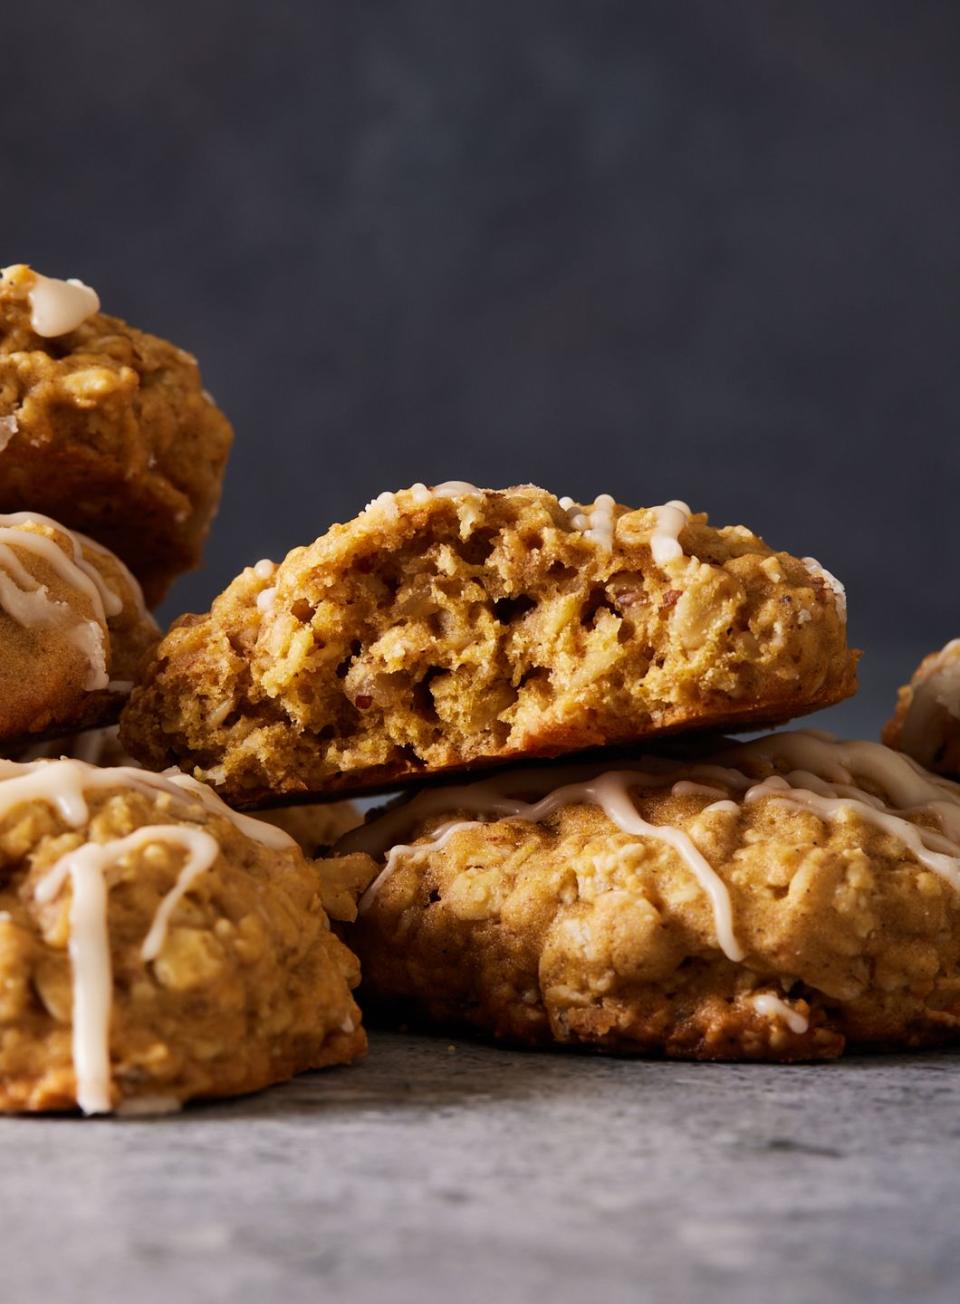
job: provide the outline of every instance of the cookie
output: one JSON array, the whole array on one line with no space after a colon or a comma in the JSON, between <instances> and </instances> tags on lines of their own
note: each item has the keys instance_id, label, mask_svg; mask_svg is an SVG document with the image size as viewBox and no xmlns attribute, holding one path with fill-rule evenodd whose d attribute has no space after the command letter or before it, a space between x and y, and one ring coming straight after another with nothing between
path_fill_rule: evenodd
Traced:
<instances>
[{"instance_id":1,"label":"cookie","mask_svg":"<svg viewBox=\"0 0 960 1304\"><path fill-rule=\"evenodd\" d=\"M904 752L928 768L942 774L960 777L960 639L955 639L922 660L908 684L900 688L895 713L884 729L883 736L885 744Z\"/></svg>"},{"instance_id":2,"label":"cookie","mask_svg":"<svg viewBox=\"0 0 960 1304\"><path fill-rule=\"evenodd\" d=\"M122 562L101 545L36 512L0 515L0 744L51 731L64 732L115 719L132 686L146 651L157 641L160 632L146 610L138 583Z\"/></svg>"},{"instance_id":3,"label":"cookie","mask_svg":"<svg viewBox=\"0 0 960 1304\"><path fill-rule=\"evenodd\" d=\"M960 1039L960 789L875 742L841 742L801 732L776 735L686 760L646 757L621 770L520 771L464 786L423 791L345 836L327 867L332 881L363 888L355 923L343 931L362 962L364 1007L447 1029L468 1027L511 1042L712 1060L818 1060L836 1057L848 1046L888 1048L938 1045Z\"/></svg>"},{"instance_id":4,"label":"cookie","mask_svg":"<svg viewBox=\"0 0 960 1304\"><path fill-rule=\"evenodd\" d=\"M775 552L744 527L714 528L679 503L633 511L603 496L587 509L528 485L496 493L454 483L381 495L359 517L288 555L278 567L267 561L245 570L202 616L186 616L169 630L125 713L121 732L128 750L153 769L177 763L214 785L234 803L248 805L280 797L388 787L438 773L651 738L675 731L746 727L783 720L837 701L855 691L855 655L846 648L843 588L815 562Z\"/></svg>"},{"instance_id":5,"label":"cookie","mask_svg":"<svg viewBox=\"0 0 960 1304\"><path fill-rule=\"evenodd\" d=\"M359 1012L349 992L359 977L355 958L332 933L322 904L319 877L292 840L278 829L233 813L206 788L183 776L159 776L135 769L99 767L71 759L20 764L0 761L0 1109L13 1112L81 1108L85 1113L166 1111L193 1097L227 1096L257 1089L309 1068L347 1062L365 1048Z\"/></svg>"},{"instance_id":6,"label":"cookie","mask_svg":"<svg viewBox=\"0 0 960 1304\"><path fill-rule=\"evenodd\" d=\"M196 360L180 348L99 312L98 296L88 287L41 276L21 264L0 273L0 510L38 510L96 538L123 559L140 580L150 607L159 601L175 576L195 566L219 499L223 473L232 438L232 427L202 386Z\"/></svg>"}]
</instances>

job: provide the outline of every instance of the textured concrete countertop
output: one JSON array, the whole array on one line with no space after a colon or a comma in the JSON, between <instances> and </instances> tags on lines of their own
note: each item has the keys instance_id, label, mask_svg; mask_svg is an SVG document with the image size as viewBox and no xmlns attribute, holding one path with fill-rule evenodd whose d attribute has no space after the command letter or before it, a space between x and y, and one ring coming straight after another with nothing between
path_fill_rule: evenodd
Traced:
<instances>
[{"instance_id":1,"label":"textured concrete countertop","mask_svg":"<svg viewBox=\"0 0 960 1304\"><path fill-rule=\"evenodd\" d=\"M848 1301L957 1300L960 1265L960 1058L933 1055L794 1067L676 1064L509 1052L465 1043L379 1034L362 1065L308 1076L262 1095L153 1120L8 1119L1 1121L2 1299L10 1304L209 1301L411 1301L550 1301Z\"/></svg>"}]
</instances>

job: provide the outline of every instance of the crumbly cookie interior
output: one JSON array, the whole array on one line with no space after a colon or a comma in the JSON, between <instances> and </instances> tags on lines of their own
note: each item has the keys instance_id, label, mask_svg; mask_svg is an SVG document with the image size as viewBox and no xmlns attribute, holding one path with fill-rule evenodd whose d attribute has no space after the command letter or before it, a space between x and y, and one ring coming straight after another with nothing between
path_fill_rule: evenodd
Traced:
<instances>
[{"instance_id":1,"label":"crumbly cookie interior","mask_svg":"<svg viewBox=\"0 0 960 1304\"><path fill-rule=\"evenodd\" d=\"M203 617L187 617L171 630L125 716L125 745L149 765L185 764L238 800L387 781L491 761L620 743L666 731L785 719L844 697L855 689L854 656L846 647L842 592L817 564L774 551L744 527L712 528L704 516L682 515L669 538L663 534L663 508L634 510L608 502L601 509L567 505L532 485L501 492L415 488L376 499L357 519L294 551L275 569L264 563L243 573Z\"/></svg>"}]
</instances>

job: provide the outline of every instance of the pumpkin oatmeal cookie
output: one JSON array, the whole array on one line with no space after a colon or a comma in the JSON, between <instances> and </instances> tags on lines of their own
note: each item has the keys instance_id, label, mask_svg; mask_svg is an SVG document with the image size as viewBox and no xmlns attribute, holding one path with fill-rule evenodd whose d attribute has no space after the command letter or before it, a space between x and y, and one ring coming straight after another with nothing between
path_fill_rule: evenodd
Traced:
<instances>
[{"instance_id":1,"label":"pumpkin oatmeal cookie","mask_svg":"<svg viewBox=\"0 0 960 1304\"><path fill-rule=\"evenodd\" d=\"M815 562L774 551L744 527L715 528L679 503L634 511L604 497L585 508L529 485L496 492L454 483L382 495L354 520L291 552L278 567L267 561L245 570L202 616L184 616L167 634L126 710L120 734L130 752L152 769L177 764L212 783L235 805L391 785L464 768L647 739L675 731L743 727L781 721L835 702L855 691L855 654L847 650L843 588Z\"/></svg>"},{"instance_id":2,"label":"pumpkin oatmeal cookie","mask_svg":"<svg viewBox=\"0 0 960 1304\"><path fill-rule=\"evenodd\" d=\"M193 1097L225 1096L255 1090L306 1069L347 1062L362 1052L366 1041L350 990L360 977L355 958L330 930L316 869L287 835L267 824L232 813L204 786L182 776L159 776L135 769L97 767L72 759L0 764L0 1109L13 1112L79 1108L88 1113L166 1111Z\"/></svg>"},{"instance_id":3,"label":"pumpkin oatmeal cookie","mask_svg":"<svg viewBox=\"0 0 960 1304\"><path fill-rule=\"evenodd\" d=\"M88 287L39 275L24 265L14 265L0 272L0 510L38 510L92 536L120 556L140 580L149 606L157 604L175 576L195 566L218 501L232 434L230 423L202 387L196 360L176 346L99 312L99 299Z\"/></svg>"},{"instance_id":4,"label":"pumpkin oatmeal cookie","mask_svg":"<svg viewBox=\"0 0 960 1304\"><path fill-rule=\"evenodd\" d=\"M325 867L332 881L362 890L358 912L339 907L340 918L357 920L343 930L363 965L365 1009L448 1029L469 1027L508 1041L702 1059L813 1060L835 1058L848 1046L899 1048L960 1041L960 789L875 742L837 742L822 735L788 732L684 760L644 758L618 771L559 769L516 772L465 786L421 791L345 837Z\"/></svg>"},{"instance_id":5,"label":"pumpkin oatmeal cookie","mask_svg":"<svg viewBox=\"0 0 960 1304\"><path fill-rule=\"evenodd\" d=\"M91 539L68 530L58 522L34 512L0 515L0 746L50 731L64 732L115 719L132 686L146 651L157 641L160 632L146 610L137 581L118 558Z\"/></svg>"}]
</instances>

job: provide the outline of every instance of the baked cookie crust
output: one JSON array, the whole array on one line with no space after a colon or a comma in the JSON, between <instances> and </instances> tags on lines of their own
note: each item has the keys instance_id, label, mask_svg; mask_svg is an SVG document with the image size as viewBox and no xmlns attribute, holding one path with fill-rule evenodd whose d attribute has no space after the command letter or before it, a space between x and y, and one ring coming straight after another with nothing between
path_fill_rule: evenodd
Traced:
<instances>
[{"instance_id":1,"label":"baked cookie crust","mask_svg":"<svg viewBox=\"0 0 960 1304\"><path fill-rule=\"evenodd\" d=\"M331 880L363 890L355 923L343 929L363 964L365 1009L444 1028L470 1028L510 1042L701 1059L813 1060L835 1058L848 1046L897 1048L939 1045L960 1039L960 789L874 742L840 743L819 735L788 732L681 762L646 757L624 771L523 772L453 789L422 792L346 836L328 865Z\"/></svg>"},{"instance_id":2,"label":"baked cookie crust","mask_svg":"<svg viewBox=\"0 0 960 1304\"><path fill-rule=\"evenodd\" d=\"M43 317L40 295L69 294L71 286L42 277L25 265L13 265L0 273L0 508L6 511L37 510L95 538L122 558L139 579L150 607L160 601L174 577L198 564L204 539L218 503L224 469L232 438L231 424L202 387L196 360L178 347L95 310L61 335L39 334L73 324L81 313Z\"/></svg>"},{"instance_id":3,"label":"baked cookie crust","mask_svg":"<svg viewBox=\"0 0 960 1304\"><path fill-rule=\"evenodd\" d=\"M883 730L883 739L888 746L904 752L928 768L944 775L960 777L960 639L954 639L922 660L908 684L899 689L895 713Z\"/></svg>"},{"instance_id":4,"label":"baked cookie crust","mask_svg":"<svg viewBox=\"0 0 960 1304\"><path fill-rule=\"evenodd\" d=\"M177 764L210 782L236 804L378 788L478 766L627 743L679 731L760 727L836 702L856 690L855 655L846 646L843 588L815 562L774 551L743 526L716 529L678 503L634 511L605 497L586 508L529 485L495 492L455 483L381 495L358 518L291 552L278 567L267 561L246 569L202 616L184 616L168 633L125 711L121 734L129 751L153 769Z\"/></svg>"},{"instance_id":5,"label":"baked cookie crust","mask_svg":"<svg viewBox=\"0 0 960 1304\"><path fill-rule=\"evenodd\" d=\"M89 1112L164 1112L191 1098L247 1093L306 1069L347 1062L364 1050L365 1038L350 990L360 978L355 958L330 930L316 870L287 835L258 821L235 816L208 790L188 779L62 760L22 764L0 761L0 1111L82 1110Z\"/></svg>"}]
</instances>

